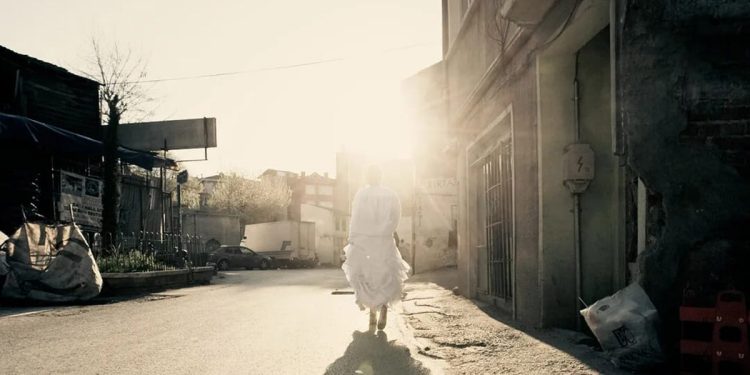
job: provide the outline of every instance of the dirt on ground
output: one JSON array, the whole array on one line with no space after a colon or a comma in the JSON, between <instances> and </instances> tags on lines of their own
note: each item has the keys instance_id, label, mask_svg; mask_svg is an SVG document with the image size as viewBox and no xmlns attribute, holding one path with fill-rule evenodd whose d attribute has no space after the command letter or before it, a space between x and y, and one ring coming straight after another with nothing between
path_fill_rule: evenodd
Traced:
<instances>
[{"instance_id":1,"label":"dirt on ground","mask_svg":"<svg viewBox=\"0 0 750 375\"><path fill-rule=\"evenodd\" d=\"M455 278L455 270L448 269L411 279L406 286L402 307L405 320L411 326L420 354L447 362L446 374L629 374L616 368L601 351L596 351L589 337L576 332L561 330L540 330L519 325L503 315L492 306L454 294L450 286L451 278Z\"/></svg>"}]
</instances>

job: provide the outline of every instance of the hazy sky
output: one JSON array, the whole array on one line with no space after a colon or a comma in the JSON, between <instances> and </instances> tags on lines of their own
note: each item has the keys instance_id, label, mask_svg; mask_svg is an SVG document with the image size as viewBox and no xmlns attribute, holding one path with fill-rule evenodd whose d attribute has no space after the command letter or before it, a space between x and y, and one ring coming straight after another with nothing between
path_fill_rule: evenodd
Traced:
<instances>
[{"instance_id":1,"label":"hazy sky","mask_svg":"<svg viewBox=\"0 0 750 375\"><path fill-rule=\"evenodd\" d=\"M340 58L344 60L298 68L156 83L147 86L155 101L151 120L209 117L217 117L218 148L209 150L209 161L186 164L193 175L206 175L227 170L251 175L267 168L335 173L335 152L343 149L363 152L377 158L407 157L413 140L408 122L403 121L400 81L440 59L440 2L436 0L229 0L197 1L136 0L122 1L81 0L5 1L0 14L0 45L64 67L72 71L84 69L91 50L90 39L96 36L104 46L115 42L148 59L148 80L248 70ZM203 157L201 151L178 153L183 158Z\"/></svg>"}]
</instances>

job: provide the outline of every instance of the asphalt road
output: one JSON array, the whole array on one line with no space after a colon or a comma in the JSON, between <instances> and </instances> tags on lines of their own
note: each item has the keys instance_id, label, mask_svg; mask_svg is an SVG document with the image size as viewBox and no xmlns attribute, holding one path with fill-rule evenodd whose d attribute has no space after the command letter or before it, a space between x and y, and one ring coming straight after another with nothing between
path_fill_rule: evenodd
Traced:
<instances>
[{"instance_id":1,"label":"asphalt road","mask_svg":"<svg viewBox=\"0 0 750 375\"><path fill-rule=\"evenodd\" d=\"M419 358L429 369L416 360L410 332L396 314L391 313L388 328L379 335L367 331L367 315L355 307L352 294L331 294L334 290L348 288L342 272L338 268L309 270L239 271L222 272L212 285L174 290L129 300L98 305L24 308L0 307L0 373L7 374L119 374L433 374L441 372L427 358Z\"/></svg>"}]
</instances>

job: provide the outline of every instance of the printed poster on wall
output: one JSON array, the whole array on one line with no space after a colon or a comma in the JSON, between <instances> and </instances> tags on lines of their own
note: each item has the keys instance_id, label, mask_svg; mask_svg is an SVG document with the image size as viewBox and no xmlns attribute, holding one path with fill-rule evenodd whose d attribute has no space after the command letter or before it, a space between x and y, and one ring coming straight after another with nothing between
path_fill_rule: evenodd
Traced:
<instances>
[{"instance_id":1,"label":"printed poster on wall","mask_svg":"<svg viewBox=\"0 0 750 375\"><path fill-rule=\"evenodd\" d=\"M70 205L73 204L73 210L74 220L77 224L100 229L102 220L102 181L96 178L86 177L66 171L60 171L60 198L58 203L59 215L61 221L71 221L71 214Z\"/></svg>"}]
</instances>

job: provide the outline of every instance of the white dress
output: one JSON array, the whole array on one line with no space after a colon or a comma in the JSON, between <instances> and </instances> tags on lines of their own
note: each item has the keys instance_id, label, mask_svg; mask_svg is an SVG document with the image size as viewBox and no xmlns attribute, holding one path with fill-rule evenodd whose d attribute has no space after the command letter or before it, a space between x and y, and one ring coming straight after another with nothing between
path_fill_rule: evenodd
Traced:
<instances>
[{"instance_id":1,"label":"white dress","mask_svg":"<svg viewBox=\"0 0 750 375\"><path fill-rule=\"evenodd\" d=\"M411 268L401 257L393 237L394 232L398 225L401 213L400 202L395 192L380 186L367 186L357 192L353 200L351 221L349 235L349 243L344 250L346 258L342 268L355 293L356 302L361 309L376 309L384 305L400 300L404 282L408 277Z\"/></svg>"}]
</instances>

